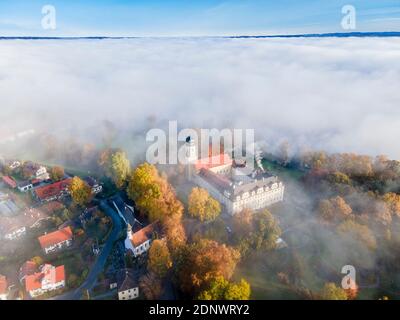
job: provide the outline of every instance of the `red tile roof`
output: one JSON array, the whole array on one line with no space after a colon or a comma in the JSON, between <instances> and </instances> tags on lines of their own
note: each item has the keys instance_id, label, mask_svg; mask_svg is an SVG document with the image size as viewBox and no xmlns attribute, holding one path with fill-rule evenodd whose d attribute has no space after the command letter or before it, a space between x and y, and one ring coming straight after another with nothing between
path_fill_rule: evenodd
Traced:
<instances>
[{"instance_id":1,"label":"red tile roof","mask_svg":"<svg viewBox=\"0 0 400 320\"><path fill-rule=\"evenodd\" d=\"M3 176L3 178L2 178L5 184L6 183L9 187L13 188L16 188L17 186L17 184L14 179L8 176Z\"/></svg>"},{"instance_id":2,"label":"red tile roof","mask_svg":"<svg viewBox=\"0 0 400 320\"><path fill-rule=\"evenodd\" d=\"M56 231L42 236L38 238L39 241L42 248L44 249L64 241L72 239L72 230L69 226L67 227Z\"/></svg>"},{"instance_id":3,"label":"red tile roof","mask_svg":"<svg viewBox=\"0 0 400 320\"><path fill-rule=\"evenodd\" d=\"M27 261L21 266L19 275L21 279L29 275L31 275L35 273L37 269L37 266L35 262L31 260Z\"/></svg>"},{"instance_id":4,"label":"red tile roof","mask_svg":"<svg viewBox=\"0 0 400 320\"><path fill-rule=\"evenodd\" d=\"M39 272L32 275L28 275L25 280L25 284L26 288L27 291L31 291L39 289L42 287L42 283L41 282L43 277L44 277L43 273Z\"/></svg>"},{"instance_id":5,"label":"red tile roof","mask_svg":"<svg viewBox=\"0 0 400 320\"><path fill-rule=\"evenodd\" d=\"M31 291L36 290L42 288L42 281L45 277L48 284L55 284L65 280L65 269L64 265L56 267L52 267L54 266L47 264L42 267L42 271L26 277L25 284L27 291Z\"/></svg>"},{"instance_id":6,"label":"red tile roof","mask_svg":"<svg viewBox=\"0 0 400 320\"><path fill-rule=\"evenodd\" d=\"M152 235L155 230L155 229L157 226L158 222L155 222L141 229L133 234L131 238L131 241L134 247L136 247L151 239Z\"/></svg>"},{"instance_id":7,"label":"red tile roof","mask_svg":"<svg viewBox=\"0 0 400 320\"><path fill-rule=\"evenodd\" d=\"M6 277L1 275L0 276L0 294L6 294L7 292L8 287L8 283Z\"/></svg>"},{"instance_id":8,"label":"red tile roof","mask_svg":"<svg viewBox=\"0 0 400 320\"><path fill-rule=\"evenodd\" d=\"M37 196L40 200L45 200L52 197L60 195L62 191L68 189L72 181L72 178L69 178L46 186L40 187L35 190L35 192Z\"/></svg>"},{"instance_id":9,"label":"red tile roof","mask_svg":"<svg viewBox=\"0 0 400 320\"><path fill-rule=\"evenodd\" d=\"M62 266L56 267L55 272L55 283L58 283L62 281L65 281L65 268L63 264Z\"/></svg>"},{"instance_id":10,"label":"red tile roof","mask_svg":"<svg viewBox=\"0 0 400 320\"><path fill-rule=\"evenodd\" d=\"M215 156L211 156L207 158L199 159L195 164L196 169L199 170L204 169L208 169L224 165L232 164L232 160L229 154L220 154Z\"/></svg>"}]
</instances>

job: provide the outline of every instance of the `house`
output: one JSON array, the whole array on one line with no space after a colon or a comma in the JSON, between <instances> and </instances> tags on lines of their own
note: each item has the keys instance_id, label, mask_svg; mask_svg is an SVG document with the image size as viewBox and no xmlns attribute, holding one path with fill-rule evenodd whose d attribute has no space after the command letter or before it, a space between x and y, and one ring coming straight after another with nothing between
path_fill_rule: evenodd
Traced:
<instances>
[{"instance_id":1,"label":"house","mask_svg":"<svg viewBox=\"0 0 400 320\"><path fill-rule=\"evenodd\" d=\"M137 275L132 271L128 269L125 269L125 273L122 279L118 284L117 288L118 292L118 299L121 300L131 300L135 299L139 297L139 283L137 277Z\"/></svg>"},{"instance_id":2,"label":"house","mask_svg":"<svg viewBox=\"0 0 400 320\"><path fill-rule=\"evenodd\" d=\"M36 188L34 191L34 195L38 200L42 202L46 202L60 199L70 194L69 188L72 182L72 178L68 178L58 182L48 185Z\"/></svg>"},{"instance_id":3,"label":"house","mask_svg":"<svg viewBox=\"0 0 400 320\"><path fill-rule=\"evenodd\" d=\"M139 289L138 274L131 269L125 269L118 271L115 277L109 282L110 286L110 290L117 289L118 295L118 300L131 300L135 299L139 297Z\"/></svg>"},{"instance_id":4,"label":"house","mask_svg":"<svg viewBox=\"0 0 400 320\"><path fill-rule=\"evenodd\" d=\"M97 181L97 180L92 177L86 177L84 180L90 187L92 191L92 194L97 194L102 192L102 185L100 185Z\"/></svg>"},{"instance_id":5,"label":"house","mask_svg":"<svg viewBox=\"0 0 400 320\"><path fill-rule=\"evenodd\" d=\"M125 247L127 251L131 251L135 257L137 257L144 253L148 251L152 242L154 233L158 230L158 223L157 221L143 228L136 232L132 233L132 228L130 224L128 224L127 237L125 240Z\"/></svg>"},{"instance_id":6,"label":"house","mask_svg":"<svg viewBox=\"0 0 400 320\"><path fill-rule=\"evenodd\" d=\"M67 227L48 234L46 234L38 238L39 241L42 248L46 254L52 253L63 249L68 247L72 245L73 234L72 231L71 227Z\"/></svg>"},{"instance_id":7,"label":"house","mask_svg":"<svg viewBox=\"0 0 400 320\"><path fill-rule=\"evenodd\" d=\"M26 181L18 183L18 190L21 192L26 192L32 189L33 189L33 184L29 181Z\"/></svg>"},{"instance_id":8,"label":"house","mask_svg":"<svg viewBox=\"0 0 400 320\"><path fill-rule=\"evenodd\" d=\"M12 170L14 170L20 167L21 165L22 164L18 161L13 161L8 163L8 167Z\"/></svg>"},{"instance_id":9,"label":"house","mask_svg":"<svg viewBox=\"0 0 400 320\"><path fill-rule=\"evenodd\" d=\"M23 167L24 175L32 179L44 180L48 180L50 177L47 171L46 167L43 166L29 161L29 162L24 163Z\"/></svg>"},{"instance_id":10,"label":"house","mask_svg":"<svg viewBox=\"0 0 400 320\"><path fill-rule=\"evenodd\" d=\"M3 176L2 179L3 181L9 188L14 189L17 187L17 183L16 182L12 177L8 176Z\"/></svg>"},{"instance_id":11,"label":"house","mask_svg":"<svg viewBox=\"0 0 400 320\"><path fill-rule=\"evenodd\" d=\"M26 291L29 293L32 298L37 297L47 292L57 290L65 287L66 280L65 274L65 270L64 265L56 267L49 264L46 264L41 267L40 272L35 273L26 277L25 282Z\"/></svg>"},{"instance_id":12,"label":"house","mask_svg":"<svg viewBox=\"0 0 400 320\"><path fill-rule=\"evenodd\" d=\"M21 284L24 284L25 282L26 277L32 275L36 273L38 268L37 264L34 261L30 260L28 261L27 261L20 267L19 274L19 280Z\"/></svg>"},{"instance_id":13,"label":"house","mask_svg":"<svg viewBox=\"0 0 400 320\"><path fill-rule=\"evenodd\" d=\"M15 240L20 238L25 235L28 230L35 227L39 226L42 221L49 219L50 215L43 211L37 209L31 208L24 211L23 213L16 216L6 217L0 217L0 237L9 240Z\"/></svg>"},{"instance_id":14,"label":"house","mask_svg":"<svg viewBox=\"0 0 400 320\"><path fill-rule=\"evenodd\" d=\"M8 296L8 283L6 277L2 275L0 275L0 300L7 300Z\"/></svg>"}]
</instances>

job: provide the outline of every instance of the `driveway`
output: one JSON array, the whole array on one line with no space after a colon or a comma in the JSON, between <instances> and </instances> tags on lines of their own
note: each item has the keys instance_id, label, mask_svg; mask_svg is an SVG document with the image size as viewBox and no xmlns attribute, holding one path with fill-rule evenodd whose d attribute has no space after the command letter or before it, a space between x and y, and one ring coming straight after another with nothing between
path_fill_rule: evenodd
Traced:
<instances>
[{"instance_id":1,"label":"driveway","mask_svg":"<svg viewBox=\"0 0 400 320\"><path fill-rule=\"evenodd\" d=\"M113 222L113 229L95 262L90 271L86 280L82 283L80 287L74 290L58 296L51 299L54 300L80 300L83 292L87 290L91 291L95 285L100 274L104 269L106 261L112 250L114 244L120 236L120 234L124 227L123 222L116 211L107 203L107 200L102 200L100 203L100 208L109 216L110 216Z\"/></svg>"}]
</instances>

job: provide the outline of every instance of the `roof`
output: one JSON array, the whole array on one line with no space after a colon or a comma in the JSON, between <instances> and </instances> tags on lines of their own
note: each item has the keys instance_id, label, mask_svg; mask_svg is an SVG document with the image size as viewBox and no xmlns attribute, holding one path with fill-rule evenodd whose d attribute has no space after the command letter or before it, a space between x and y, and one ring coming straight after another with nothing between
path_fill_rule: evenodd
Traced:
<instances>
[{"instance_id":1,"label":"roof","mask_svg":"<svg viewBox=\"0 0 400 320\"><path fill-rule=\"evenodd\" d=\"M45 264L42 268L40 272L35 273L26 277L25 281L26 291L33 291L42 288L42 281L45 280L47 284L55 284L65 280L65 269L64 265L56 267L49 264Z\"/></svg>"},{"instance_id":2,"label":"roof","mask_svg":"<svg viewBox=\"0 0 400 320\"><path fill-rule=\"evenodd\" d=\"M19 274L20 279L21 279L29 275L31 275L35 273L37 269L37 266L35 262L31 260L27 261L22 265L20 269Z\"/></svg>"},{"instance_id":3,"label":"roof","mask_svg":"<svg viewBox=\"0 0 400 320\"><path fill-rule=\"evenodd\" d=\"M64 241L72 239L72 231L71 227L67 227L62 229L42 236L38 238L40 244L43 249L54 245Z\"/></svg>"},{"instance_id":4,"label":"roof","mask_svg":"<svg viewBox=\"0 0 400 320\"><path fill-rule=\"evenodd\" d=\"M8 285L8 283L6 277L2 275L0 275L0 295L5 294L7 293Z\"/></svg>"},{"instance_id":5,"label":"roof","mask_svg":"<svg viewBox=\"0 0 400 320\"><path fill-rule=\"evenodd\" d=\"M270 175L269 173L259 173L253 177L254 176L246 176L249 178L240 182L232 181L228 178L224 176L203 168L199 171L199 176L215 187L219 192L224 193L226 190L229 194L229 197L232 198L235 196L240 195L246 192L254 191L262 187L270 186L275 183L280 182L277 176Z\"/></svg>"},{"instance_id":6,"label":"roof","mask_svg":"<svg viewBox=\"0 0 400 320\"><path fill-rule=\"evenodd\" d=\"M131 238L131 241L134 247L140 246L140 245L149 240L152 238L153 233L155 230L158 224L157 220L156 222L152 223L145 227L134 233L133 234Z\"/></svg>"},{"instance_id":7,"label":"roof","mask_svg":"<svg viewBox=\"0 0 400 320\"><path fill-rule=\"evenodd\" d=\"M72 178L69 178L46 186L40 187L35 190L35 192L37 196L40 200L44 200L52 197L60 195L62 191L68 189L72 181Z\"/></svg>"},{"instance_id":8,"label":"roof","mask_svg":"<svg viewBox=\"0 0 400 320\"><path fill-rule=\"evenodd\" d=\"M131 289L135 288L139 286L137 273L130 269L124 269L118 274L117 278L118 288L118 292L122 292Z\"/></svg>"},{"instance_id":9,"label":"roof","mask_svg":"<svg viewBox=\"0 0 400 320\"><path fill-rule=\"evenodd\" d=\"M230 165L232 164L232 160L230 156L231 155L224 153L226 154L220 154L218 155L200 159L196 161L195 166L197 170L214 168L219 166L226 165Z\"/></svg>"},{"instance_id":10,"label":"roof","mask_svg":"<svg viewBox=\"0 0 400 320\"><path fill-rule=\"evenodd\" d=\"M17 186L17 184L14 179L8 176L3 176L3 178L2 178L4 182L5 183L12 188L16 188Z\"/></svg>"},{"instance_id":11,"label":"roof","mask_svg":"<svg viewBox=\"0 0 400 320\"><path fill-rule=\"evenodd\" d=\"M7 234L19 229L23 227L32 227L36 225L40 221L49 218L49 214L44 211L33 208L31 209L26 209L23 213L16 216L6 217L0 217L0 233Z\"/></svg>"}]
</instances>

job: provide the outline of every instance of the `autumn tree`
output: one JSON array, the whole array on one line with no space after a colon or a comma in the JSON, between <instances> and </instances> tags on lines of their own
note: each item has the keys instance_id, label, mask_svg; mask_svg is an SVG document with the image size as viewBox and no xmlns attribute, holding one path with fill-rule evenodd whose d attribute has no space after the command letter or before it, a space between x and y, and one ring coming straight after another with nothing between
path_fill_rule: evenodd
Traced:
<instances>
[{"instance_id":1,"label":"autumn tree","mask_svg":"<svg viewBox=\"0 0 400 320\"><path fill-rule=\"evenodd\" d=\"M139 286L144 295L147 300L155 300L159 299L163 292L163 289L161 280L155 273L151 272L148 273L140 277L139 282Z\"/></svg>"},{"instance_id":2,"label":"autumn tree","mask_svg":"<svg viewBox=\"0 0 400 320\"><path fill-rule=\"evenodd\" d=\"M338 287L333 283L326 283L323 288L322 293L322 299L325 300L347 300L348 298L347 294L345 290L339 287Z\"/></svg>"},{"instance_id":3,"label":"autumn tree","mask_svg":"<svg viewBox=\"0 0 400 320\"><path fill-rule=\"evenodd\" d=\"M60 166L56 166L52 168L51 167L50 176L53 181L59 181L64 178L65 173L64 168Z\"/></svg>"},{"instance_id":4,"label":"autumn tree","mask_svg":"<svg viewBox=\"0 0 400 320\"><path fill-rule=\"evenodd\" d=\"M219 276L212 281L208 289L201 292L198 297L199 300L249 300L251 292L249 283L243 279L238 283L234 283L230 282L223 278L224 277Z\"/></svg>"},{"instance_id":5,"label":"autumn tree","mask_svg":"<svg viewBox=\"0 0 400 320\"><path fill-rule=\"evenodd\" d=\"M362 244L367 246L371 250L375 250L377 246L376 239L374 235L370 229L366 226L358 223L351 219L349 219L339 224L336 229L339 234L345 235L360 242Z\"/></svg>"},{"instance_id":6,"label":"autumn tree","mask_svg":"<svg viewBox=\"0 0 400 320\"><path fill-rule=\"evenodd\" d=\"M172 262L171 257L166 241L162 240L154 240L149 250L148 267L149 270L154 273L162 279L167 273L172 266Z\"/></svg>"},{"instance_id":7,"label":"autumn tree","mask_svg":"<svg viewBox=\"0 0 400 320\"><path fill-rule=\"evenodd\" d=\"M400 195L390 192L391 193L386 193L382 198L382 200L386 203L390 210L392 215L395 216L400 217Z\"/></svg>"},{"instance_id":8,"label":"autumn tree","mask_svg":"<svg viewBox=\"0 0 400 320\"><path fill-rule=\"evenodd\" d=\"M167 240L168 247L172 256L176 256L176 253L185 245L186 241L186 235L185 230L183 226L181 217L178 215L167 216L163 221L162 228Z\"/></svg>"},{"instance_id":9,"label":"autumn tree","mask_svg":"<svg viewBox=\"0 0 400 320\"><path fill-rule=\"evenodd\" d=\"M188 210L190 215L195 218L198 218L201 222L206 221L213 220L219 215L221 211L221 207L220 203L209 195L208 191L202 188L194 187L189 196L189 206Z\"/></svg>"},{"instance_id":10,"label":"autumn tree","mask_svg":"<svg viewBox=\"0 0 400 320\"><path fill-rule=\"evenodd\" d=\"M181 288L184 292L191 293L199 292L200 290L208 287L213 280L220 276L228 280L232 277L235 268L240 258L240 254L239 251L224 244L220 244L215 241L204 239L201 240L185 247L182 260L179 266L178 275L179 281Z\"/></svg>"},{"instance_id":11,"label":"autumn tree","mask_svg":"<svg viewBox=\"0 0 400 320\"><path fill-rule=\"evenodd\" d=\"M84 181L80 178L76 176L72 179L72 181L70 187L70 191L73 202L78 205L83 206L91 201L91 197L92 195L90 186Z\"/></svg>"},{"instance_id":12,"label":"autumn tree","mask_svg":"<svg viewBox=\"0 0 400 320\"><path fill-rule=\"evenodd\" d=\"M129 198L135 201L138 208L142 213L146 214L151 221L159 220L162 222L166 217L174 215L181 217L183 213L183 205L176 197L175 192L171 185L163 178L159 174L155 166L145 163L137 167L133 172L129 180L127 191Z\"/></svg>"},{"instance_id":13,"label":"autumn tree","mask_svg":"<svg viewBox=\"0 0 400 320\"><path fill-rule=\"evenodd\" d=\"M340 221L348 217L352 214L352 209L346 202L342 197L338 196L330 199L321 200L318 207L318 211L321 218L329 222Z\"/></svg>"}]
</instances>

